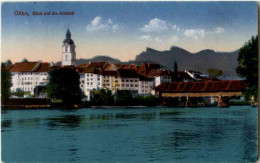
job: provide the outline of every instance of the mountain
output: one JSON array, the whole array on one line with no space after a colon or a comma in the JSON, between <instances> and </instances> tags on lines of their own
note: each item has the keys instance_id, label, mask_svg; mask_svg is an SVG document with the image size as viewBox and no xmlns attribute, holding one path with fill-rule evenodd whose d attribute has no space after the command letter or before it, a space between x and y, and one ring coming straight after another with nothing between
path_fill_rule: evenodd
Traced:
<instances>
[{"instance_id":1,"label":"mountain","mask_svg":"<svg viewBox=\"0 0 260 163\"><path fill-rule=\"evenodd\" d=\"M208 49L203 50L196 53L192 53L186 50L176 46L172 46L169 50L163 51L159 51L155 49L148 48L143 52L136 56L136 60L131 60L127 62L122 62L118 59L113 58L108 56L96 56L89 59L85 59L81 58L76 60L77 65L83 64L87 64L91 61L92 62L103 62L103 61L111 63L124 64L134 64L141 65L142 62L151 63L157 63L168 69L172 69L173 71L174 61L177 62L179 70L187 70L191 69L200 71L207 74L207 69L211 67L223 70L223 75L232 76L236 76L235 68L237 67L237 59L239 50L232 52L215 52L214 50ZM54 65L61 65L61 62L58 62Z\"/></svg>"},{"instance_id":2,"label":"mountain","mask_svg":"<svg viewBox=\"0 0 260 163\"><path fill-rule=\"evenodd\" d=\"M223 74L226 75L236 75L235 69L237 66L237 59L239 51L239 50L232 52L215 52L214 50L208 49L195 53L192 53L186 50L176 46L171 46L170 50L164 51L159 51L151 48L147 48L146 51L143 52L136 56L135 62L140 62L155 62L162 65L166 66L169 69L173 69L174 63L174 61L176 61L178 65L178 69L181 70L187 70L191 69L194 70L198 70L202 72L207 73L207 69L211 67L223 70Z\"/></svg>"},{"instance_id":3,"label":"mountain","mask_svg":"<svg viewBox=\"0 0 260 163\"><path fill-rule=\"evenodd\" d=\"M108 56L95 56L95 57L88 59L82 59L84 58L76 59L76 61L77 65L86 64L88 64L90 62L101 62L116 63L120 63L122 62L118 59L113 58ZM57 65L59 65L57 66L61 65L61 61L58 62L54 64Z\"/></svg>"}]
</instances>

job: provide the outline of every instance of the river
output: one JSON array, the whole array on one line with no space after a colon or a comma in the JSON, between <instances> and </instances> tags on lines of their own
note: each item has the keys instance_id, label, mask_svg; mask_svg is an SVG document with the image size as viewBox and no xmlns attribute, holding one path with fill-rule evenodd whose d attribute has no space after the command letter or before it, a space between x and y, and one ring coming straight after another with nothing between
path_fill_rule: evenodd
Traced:
<instances>
[{"instance_id":1,"label":"river","mask_svg":"<svg viewBox=\"0 0 260 163\"><path fill-rule=\"evenodd\" d=\"M5 162L71 162L75 163L82 162L255 162L257 159L257 109L249 106L234 106L227 108L217 108L213 107L207 108L125 108L90 108L74 110L2 110L2 115L1 119L2 123L2 160Z\"/></svg>"}]
</instances>

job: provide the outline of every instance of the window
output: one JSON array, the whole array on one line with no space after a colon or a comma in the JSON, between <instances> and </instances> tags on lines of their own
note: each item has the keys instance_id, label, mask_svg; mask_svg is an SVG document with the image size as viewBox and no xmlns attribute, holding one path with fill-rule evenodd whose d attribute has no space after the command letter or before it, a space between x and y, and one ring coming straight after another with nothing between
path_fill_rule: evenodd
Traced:
<instances>
[{"instance_id":1,"label":"window","mask_svg":"<svg viewBox=\"0 0 260 163\"><path fill-rule=\"evenodd\" d=\"M103 84L103 86L106 86L106 84Z\"/></svg>"},{"instance_id":2,"label":"window","mask_svg":"<svg viewBox=\"0 0 260 163\"><path fill-rule=\"evenodd\" d=\"M93 85L93 82L89 83L92 85Z\"/></svg>"},{"instance_id":3,"label":"window","mask_svg":"<svg viewBox=\"0 0 260 163\"><path fill-rule=\"evenodd\" d=\"M93 78L91 78L91 81L93 81Z\"/></svg>"},{"instance_id":4,"label":"window","mask_svg":"<svg viewBox=\"0 0 260 163\"><path fill-rule=\"evenodd\" d=\"M122 84L122 88L123 87L126 85Z\"/></svg>"},{"instance_id":5,"label":"window","mask_svg":"<svg viewBox=\"0 0 260 163\"><path fill-rule=\"evenodd\" d=\"M129 82L129 80L126 80L126 82Z\"/></svg>"},{"instance_id":6,"label":"window","mask_svg":"<svg viewBox=\"0 0 260 163\"><path fill-rule=\"evenodd\" d=\"M101 78L97 78L98 82L100 79Z\"/></svg>"},{"instance_id":7,"label":"window","mask_svg":"<svg viewBox=\"0 0 260 163\"><path fill-rule=\"evenodd\" d=\"M133 80L130 80L130 82L133 82Z\"/></svg>"},{"instance_id":8,"label":"window","mask_svg":"<svg viewBox=\"0 0 260 163\"><path fill-rule=\"evenodd\" d=\"M91 78L93 75L94 74L91 74Z\"/></svg>"},{"instance_id":9,"label":"window","mask_svg":"<svg viewBox=\"0 0 260 163\"><path fill-rule=\"evenodd\" d=\"M115 80L115 82L118 82L118 80Z\"/></svg>"},{"instance_id":10,"label":"window","mask_svg":"<svg viewBox=\"0 0 260 163\"><path fill-rule=\"evenodd\" d=\"M123 82L126 80L122 79L122 83Z\"/></svg>"},{"instance_id":11,"label":"window","mask_svg":"<svg viewBox=\"0 0 260 163\"><path fill-rule=\"evenodd\" d=\"M129 86L133 87L135 85L132 84Z\"/></svg>"},{"instance_id":12,"label":"window","mask_svg":"<svg viewBox=\"0 0 260 163\"><path fill-rule=\"evenodd\" d=\"M89 82L87 82L87 85L89 85Z\"/></svg>"},{"instance_id":13,"label":"window","mask_svg":"<svg viewBox=\"0 0 260 163\"><path fill-rule=\"evenodd\" d=\"M89 74L87 74L87 77L89 77Z\"/></svg>"},{"instance_id":14,"label":"window","mask_svg":"<svg viewBox=\"0 0 260 163\"><path fill-rule=\"evenodd\" d=\"M135 87L138 87L138 85L135 85Z\"/></svg>"},{"instance_id":15,"label":"window","mask_svg":"<svg viewBox=\"0 0 260 163\"><path fill-rule=\"evenodd\" d=\"M126 87L129 87L129 84L126 84Z\"/></svg>"},{"instance_id":16,"label":"window","mask_svg":"<svg viewBox=\"0 0 260 163\"><path fill-rule=\"evenodd\" d=\"M135 82L138 82L138 80L135 80Z\"/></svg>"}]
</instances>

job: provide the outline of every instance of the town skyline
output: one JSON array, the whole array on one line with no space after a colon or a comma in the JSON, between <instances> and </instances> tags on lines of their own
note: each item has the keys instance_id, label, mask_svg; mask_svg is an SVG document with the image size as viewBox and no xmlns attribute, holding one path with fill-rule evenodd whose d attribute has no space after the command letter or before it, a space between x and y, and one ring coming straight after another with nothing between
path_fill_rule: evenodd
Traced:
<instances>
[{"instance_id":1,"label":"town skyline","mask_svg":"<svg viewBox=\"0 0 260 163\"><path fill-rule=\"evenodd\" d=\"M257 34L257 3L253 2L179 2L138 2L107 2L57 3L47 3L4 3L2 6L2 61L11 60L14 62L19 62L24 58L33 61L42 60L48 62L56 62L61 60L61 47L69 22L69 27L72 34L72 38L75 42L76 48L77 58L90 58L100 55L104 55L124 61L132 60L148 47L162 51L169 50L171 46L177 46L187 50L193 53L206 49L229 52L237 50L244 45L246 41ZM48 10L53 11L74 11L76 15L64 16L16 16L12 13L16 10L21 11L26 11L30 14L34 11L44 12ZM123 11L128 14L119 14ZM113 13L108 12L113 9Z\"/></svg>"}]
</instances>

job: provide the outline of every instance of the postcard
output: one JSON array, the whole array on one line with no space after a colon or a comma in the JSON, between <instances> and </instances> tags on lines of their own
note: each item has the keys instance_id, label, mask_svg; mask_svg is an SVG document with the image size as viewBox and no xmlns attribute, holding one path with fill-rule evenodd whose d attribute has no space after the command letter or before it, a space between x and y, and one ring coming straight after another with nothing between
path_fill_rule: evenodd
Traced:
<instances>
[{"instance_id":1,"label":"postcard","mask_svg":"<svg viewBox=\"0 0 260 163\"><path fill-rule=\"evenodd\" d=\"M258 2L170 2L166 1L150 2L146 1L134 2L127 1L119 2L36 2L3 2L1 8L1 156L2 162L155 162L256 162L258 158L258 45Z\"/></svg>"}]
</instances>

